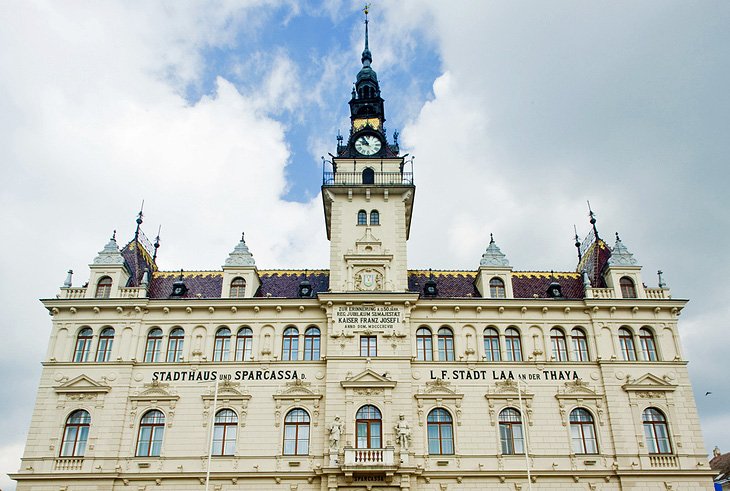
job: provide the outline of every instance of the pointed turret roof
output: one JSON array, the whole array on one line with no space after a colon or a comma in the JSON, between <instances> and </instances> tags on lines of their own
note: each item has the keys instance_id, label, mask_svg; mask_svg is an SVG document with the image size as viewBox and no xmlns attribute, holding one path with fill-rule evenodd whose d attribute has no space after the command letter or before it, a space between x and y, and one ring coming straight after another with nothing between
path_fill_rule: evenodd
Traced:
<instances>
[{"instance_id":1,"label":"pointed turret roof","mask_svg":"<svg viewBox=\"0 0 730 491\"><path fill-rule=\"evenodd\" d=\"M116 230L107 244L104 246L103 250L98 253L97 257L93 260L93 264L98 265L117 265L122 266L125 262L124 258L121 253L116 240Z\"/></svg>"},{"instance_id":2,"label":"pointed turret roof","mask_svg":"<svg viewBox=\"0 0 730 491\"><path fill-rule=\"evenodd\" d=\"M490 234L490 242L485 252L482 256L480 263L480 266L493 267L509 267L510 265L508 260L496 244L493 238L493 234Z\"/></svg>"},{"instance_id":3,"label":"pointed turret roof","mask_svg":"<svg viewBox=\"0 0 730 491\"><path fill-rule=\"evenodd\" d=\"M611 254L607 264L610 266L633 266L637 265L637 261L621 240L618 233L616 233L616 241L614 246L611 250Z\"/></svg>"},{"instance_id":4,"label":"pointed turret roof","mask_svg":"<svg viewBox=\"0 0 730 491\"><path fill-rule=\"evenodd\" d=\"M242 233L240 242L235 247L226 260L224 267L249 266L255 266L255 261L245 242L243 233Z\"/></svg>"}]
</instances>

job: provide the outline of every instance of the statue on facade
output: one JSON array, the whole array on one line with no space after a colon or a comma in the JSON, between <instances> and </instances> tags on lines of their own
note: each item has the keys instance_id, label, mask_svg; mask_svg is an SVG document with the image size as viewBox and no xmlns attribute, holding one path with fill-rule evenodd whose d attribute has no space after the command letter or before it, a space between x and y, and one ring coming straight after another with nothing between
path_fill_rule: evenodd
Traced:
<instances>
[{"instance_id":1,"label":"statue on facade","mask_svg":"<svg viewBox=\"0 0 730 491\"><path fill-rule=\"evenodd\" d=\"M408 451L411 437L411 431L410 426L406 420L404 414L400 414L398 423L395 426L395 430L397 438L402 450Z\"/></svg>"},{"instance_id":2,"label":"statue on facade","mask_svg":"<svg viewBox=\"0 0 730 491\"><path fill-rule=\"evenodd\" d=\"M339 416L335 416L333 423L329 427L329 446L330 450L337 451L339 448L339 443L341 438L342 428L342 424Z\"/></svg>"}]
</instances>

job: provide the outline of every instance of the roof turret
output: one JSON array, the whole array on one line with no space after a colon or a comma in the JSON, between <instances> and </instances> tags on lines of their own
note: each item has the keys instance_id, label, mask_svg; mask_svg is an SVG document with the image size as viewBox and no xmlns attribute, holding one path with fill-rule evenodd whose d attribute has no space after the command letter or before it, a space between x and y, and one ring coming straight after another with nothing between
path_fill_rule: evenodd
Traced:
<instances>
[{"instance_id":1,"label":"roof turret","mask_svg":"<svg viewBox=\"0 0 730 491\"><path fill-rule=\"evenodd\" d=\"M93 264L98 265L124 265L125 261L116 242L116 230L113 234L108 243L104 246L103 250L98 253L97 257L93 260Z\"/></svg>"},{"instance_id":2,"label":"roof turret","mask_svg":"<svg viewBox=\"0 0 730 491\"><path fill-rule=\"evenodd\" d=\"M242 233L240 242L235 247L226 260L224 267L249 266L255 266L255 261L244 240L244 233Z\"/></svg>"},{"instance_id":3,"label":"roof turret","mask_svg":"<svg viewBox=\"0 0 730 491\"><path fill-rule=\"evenodd\" d=\"M637 266L637 260L633 256L633 255L622 242L617 231L616 236L616 241L613 248L611 250L611 254L607 264L610 266Z\"/></svg>"},{"instance_id":4,"label":"roof turret","mask_svg":"<svg viewBox=\"0 0 730 491\"><path fill-rule=\"evenodd\" d=\"M482 256L480 263L480 266L493 267L509 267L510 265L508 260L496 244L493 238L493 234L490 233L490 242L485 252Z\"/></svg>"}]
</instances>

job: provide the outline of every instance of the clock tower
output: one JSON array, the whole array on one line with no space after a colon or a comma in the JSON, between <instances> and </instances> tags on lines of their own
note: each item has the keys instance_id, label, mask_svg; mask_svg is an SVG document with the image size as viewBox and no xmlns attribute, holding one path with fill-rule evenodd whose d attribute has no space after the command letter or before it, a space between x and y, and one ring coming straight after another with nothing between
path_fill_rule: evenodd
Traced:
<instances>
[{"instance_id":1,"label":"clock tower","mask_svg":"<svg viewBox=\"0 0 730 491\"><path fill-rule=\"evenodd\" d=\"M330 289L334 292L359 291L403 292L407 290L407 265L406 242L409 235L415 189L412 168L412 159L408 161L399 152L396 132L393 136L393 143L389 143L384 126L385 119L384 104L376 72L372 68L372 56L369 46L368 18L365 10L365 46L361 57L362 67L357 75L350 99L350 131L347 141L338 135L337 155L325 164L322 189L327 235L330 242Z\"/></svg>"}]
</instances>

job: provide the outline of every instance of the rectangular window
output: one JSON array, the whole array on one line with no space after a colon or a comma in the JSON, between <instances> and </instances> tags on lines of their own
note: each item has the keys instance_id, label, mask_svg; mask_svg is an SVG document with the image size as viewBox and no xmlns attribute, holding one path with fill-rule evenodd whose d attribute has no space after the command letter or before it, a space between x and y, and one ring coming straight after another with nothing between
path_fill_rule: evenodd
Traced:
<instances>
[{"instance_id":1,"label":"rectangular window","mask_svg":"<svg viewBox=\"0 0 730 491\"><path fill-rule=\"evenodd\" d=\"M360 355L364 357L377 357L377 336L360 336Z\"/></svg>"}]
</instances>

